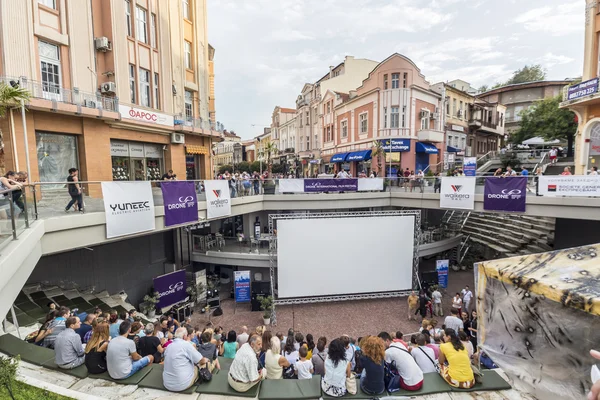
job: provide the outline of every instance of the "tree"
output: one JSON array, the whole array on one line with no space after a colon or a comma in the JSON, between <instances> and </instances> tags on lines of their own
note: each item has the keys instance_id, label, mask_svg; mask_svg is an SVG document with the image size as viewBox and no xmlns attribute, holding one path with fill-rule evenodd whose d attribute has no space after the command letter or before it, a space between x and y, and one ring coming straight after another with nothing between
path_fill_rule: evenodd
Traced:
<instances>
[{"instance_id":1,"label":"tree","mask_svg":"<svg viewBox=\"0 0 600 400\"><path fill-rule=\"evenodd\" d=\"M275 174L284 173L285 171L284 165L282 164L274 164L272 167L272 172Z\"/></svg>"},{"instance_id":2,"label":"tree","mask_svg":"<svg viewBox=\"0 0 600 400\"><path fill-rule=\"evenodd\" d=\"M544 80L546 76L546 70L539 64L529 66L527 65L520 69L515 71L512 77L503 85L508 85L515 84L538 81Z\"/></svg>"},{"instance_id":3,"label":"tree","mask_svg":"<svg viewBox=\"0 0 600 400\"><path fill-rule=\"evenodd\" d=\"M268 141L262 148L260 152L260 156L266 158L267 168L269 172L269 176L271 174L272 170L272 156L276 154L278 150L274 142L270 141Z\"/></svg>"},{"instance_id":4,"label":"tree","mask_svg":"<svg viewBox=\"0 0 600 400\"><path fill-rule=\"evenodd\" d=\"M372 158L377 158L377 161L378 173L382 172L381 160L382 156L384 156L385 153L381 140L374 140L372 144ZM391 141L390 143L390 151L391 149Z\"/></svg>"},{"instance_id":5,"label":"tree","mask_svg":"<svg viewBox=\"0 0 600 400\"><path fill-rule=\"evenodd\" d=\"M253 172L260 172L261 168L261 164L260 161L255 161L250 164L250 170Z\"/></svg>"},{"instance_id":6,"label":"tree","mask_svg":"<svg viewBox=\"0 0 600 400\"><path fill-rule=\"evenodd\" d=\"M250 172L250 163L246 162L247 161L243 161L239 163L238 163L236 167L236 170L240 172Z\"/></svg>"},{"instance_id":7,"label":"tree","mask_svg":"<svg viewBox=\"0 0 600 400\"><path fill-rule=\"evenodd\" d=\"M14 394L14 390L13 385L14 381L15 383L18 366L21 357L17 355L15 358L7 357L0 357L0 387L5 387L8 392L10 396L13 400L15 399Z\"/></svg>"},{"instance_id":8,"label":"tree","mask_svg":"<svg viewBox=\"0 0 600 400\"><path fill-rule=\"evenodd\" d=\"M218 170L218 173L221 174L225 173L227 171L231 172L230 173L234 172L233 169L232 165L221 165Z\"/></svg>"},{"instance_id":9,"label":"tree","mask_svg":"<svg viewBox=\"0 0 600 400\"><path fill-rule=\"evenodd\" d=\"M13 86L0 81L0 117L4 117L9 109L20 106L22 101L25 102L29 101L30 95L26 88L19 87L18 85Z\"/></svg>"},{"instance_id":10,"label":"tree","mask_svg":"<svg viewBox=\"0 0 600 400\"><path fill-rule=\"evenodd\" d=\"M479 87L478 90L481 93L485 92L489 90L489 86L487 85L483 85Z\"/></svg>"},{"instance_id":11,"label":"tree","mask_svg":"<svg viewBox=\"0 0 600 400\"><path fill-rule=\"evenodd\" d=\"M567 156L572 157L574 137L577 130L577 124L574 113L567 109L562 109L558 107L562 99L562 95L548 98L538 101L527 109L521 112L521 119L520 128L512 135L511 139L513 143L519 143L533 137L542 137L548 140L558 139L567 141Z\"/></svg>"}]
</instances>

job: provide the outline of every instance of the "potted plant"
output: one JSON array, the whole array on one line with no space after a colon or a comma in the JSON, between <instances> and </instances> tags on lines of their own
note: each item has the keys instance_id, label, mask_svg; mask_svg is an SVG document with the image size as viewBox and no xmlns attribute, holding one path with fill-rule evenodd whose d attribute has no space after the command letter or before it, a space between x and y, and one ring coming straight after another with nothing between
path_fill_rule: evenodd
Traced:
<instances>
[{"instance_id":1,"label":"potted plant","mask_svg":"<svg viewBox=\"0 0 600 400\"><path fill-rule=\"evenodd\" d=\"M270 325L270 321L272 312L273 304L273 297L271 296L258 296L257 299L258 299L260 303L260 307L263 312L263 321L264 325Z\"/></svg>"},{"instance_id":2,"label":"potted plant","mask_svg":"<svg viewBox=\"0 0 600 400\"><path fill-rule=\"evenodd\" d=\"M159 300L159 293L155 291L151 294L153 295L148 295L144 296L144 303L142 303L141 308L144 313L149 318L153 318L155 317L156 305L158 304Z\"/></svg>"}]
</instances>

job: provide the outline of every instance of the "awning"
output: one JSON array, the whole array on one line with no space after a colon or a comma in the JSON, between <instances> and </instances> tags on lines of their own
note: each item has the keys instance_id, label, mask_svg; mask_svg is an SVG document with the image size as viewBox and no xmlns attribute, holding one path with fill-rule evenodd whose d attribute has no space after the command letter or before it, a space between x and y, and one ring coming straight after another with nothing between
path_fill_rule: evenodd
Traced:
<instances>
[{"instance_id":1,"label":"awning","mask_svg":"<svg viewBox=\"0 0 600 400\"><path fill-rule=\"evenodd\" d=\"M332 156L330 161L331 163L344 162L346 161L346 157L348 156L348 153L339 153Z\"/></svg>"},{"instance_id":2,"label":"awning","mask_svg":"<svg viewBox=\"0 0 600 400\"><path fill-rule=\"evenodd\" d=\"M445 151L453 153L458 153L462 151L461 149L450 146L447 146L447 150Z\"/></svg>"},{"instance_id":3,"label":"awning","mask_svg":"<svg viewBox=\"0 0 600 400\"><path fill-rule=\"evenodd\" d=\"M417 142L416 145L416 153L417 153L438 154L438 150L433 144L422 142Z\"/></svg>"},{"instance_id":4,"label":"awning","mask_svg":"<svg viewBox=\"0 0 600 400\"><path fill-rule=\"evenodd\" d=\"M186 145L185 147L187 155L188 154L205 154L203 155L209 154L209 150L208 147L195 145Z\"/></svg>"},{"instance_id":5,"label":"awning","mask_svg":"<svg viewBox=\"0 0 600 400\"><path fill-rule=\"evenodd\" d=\"M355 161L366 161L370 159L372 154L372 150L363 150L365 151L361 151L353 152L349 153L346 159L346 161L350 162Z\"/></svg>"}]
</instances>

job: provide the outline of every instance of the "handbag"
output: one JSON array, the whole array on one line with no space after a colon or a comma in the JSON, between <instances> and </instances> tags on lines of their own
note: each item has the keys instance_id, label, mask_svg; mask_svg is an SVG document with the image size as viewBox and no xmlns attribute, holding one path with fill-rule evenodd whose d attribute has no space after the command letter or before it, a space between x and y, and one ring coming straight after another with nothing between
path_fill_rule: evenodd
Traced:
<instances>
[{"instance_id":1,"label":"handbag","mask_svg":"<svg viewBox=\"0 0 600 400\"><path fill-rule=\"evenodd\" d=\"M354 395L357 393L356 375L353 371L350 376L351 377L346 377L346 389L348 393Z\"/></svg>"},{"instance_id":2,"label":"handbag","mask_svg":"<svg viewBox=\"0 0 600 400\"><path fill-rule=\"evenodd\" d=\"M210 382L212 378L212 375L208 368L200 368L198 372L198 383L201 384L206 382Z\"/></svg>"},{"instance_id":3,"label":"handbag","mask_svg":"<svg viewBox=\"0 0 600 400\"><path fill-rule=\"evenodd\" d=\"M431 361L435 368L437 373L440 373L440 367L439 362L434 361L421 347L418 347L418 349L420 349L423 354L425 354L430 361Z\"/></svg>"},{"instance_id":4,"label":"handbag","mask_svg":"<svg viewBox=\"0 0 600 400\"><path fill-rule=\"evenodd\" d=\"M283 379L297 379L297 375L295 373L294 368L291 364L290 366L283 369L282 376Z\"/></svg>"}]
</instances>

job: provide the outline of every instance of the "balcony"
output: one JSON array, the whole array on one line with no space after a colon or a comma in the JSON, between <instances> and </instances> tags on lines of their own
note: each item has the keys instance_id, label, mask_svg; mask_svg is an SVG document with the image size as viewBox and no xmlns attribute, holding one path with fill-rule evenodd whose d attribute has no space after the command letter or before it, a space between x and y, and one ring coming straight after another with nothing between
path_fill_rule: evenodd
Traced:
<instances>
[{"instance_id":1,"label":"balcony","mask_svg":"<svg viewBox=\"0 0 600 400\"><path fill-rule=\"evenodd\" d=\"M498 124L492 121L485 121L480 118L474 118L470 120L469 121L469 127L488 132L492 133L503 134L503 132L500 132Z\"/></svg>"},{"instance_id":2,"label":"balcony","mask_svg":"<svg viewBox=\"0 0 600 400\"><path fill-rule=\"evenodd\" d=\"M418 140L422 142L442 143L444 140L444 132L430 129L422 129L418 131Z\"/></svg>"},{"instance_id":3,"label":"balcony","mask_svg":"<svg viewBox=\"0 0 600 400\"><path fill-rule=\"evenodd\" d=\"M174 123L175 129L187 133L195 133L220 137L224 131L224 127L220 122L215 123L209 120L204 120L200 118L192 118L179 113L174 116Z\"/></svg>"}]
</instances>

